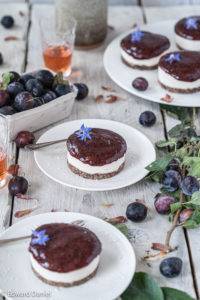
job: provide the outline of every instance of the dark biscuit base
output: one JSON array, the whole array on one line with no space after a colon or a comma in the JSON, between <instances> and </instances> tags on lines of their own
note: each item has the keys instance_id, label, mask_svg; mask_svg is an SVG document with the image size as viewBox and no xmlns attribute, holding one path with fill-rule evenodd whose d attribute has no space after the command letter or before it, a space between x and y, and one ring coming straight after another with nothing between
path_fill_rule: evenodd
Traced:
<instances>
[{"instance_id":1,"label":"dark biscuit base","mask_svg":"<svg viewBox=\"0 0 200 300\"><path fill-rule=\"evenodd\" d=\"M45 283L53 286L62 287L71 287L79 285L84 283L93 277L94 277L97 271L98 267L97 267L93 273L92 273L87 277L81 280L77 281L74 282L70 284L68 283L56 282L47 280L38 274L36 270L32 267L32 269L35 274L39 279Z\"/></svg>"},{"instance_id":2,"label":"dark biscuit base","mask_svg":"<svg viewBox=\"0 0 200 300\"><path fill-rule=\"evenodd\" d=\"M132 65L125 61L125 60L122 56L121 58L123 63L124 63L129 67L134 68L132 69L147 70L152 70L157 69L158 65L158 64L154 66L148 67L149 66L144 66Z\"/></svg>"},{"instance_id":3,"label":"dark biscuit base","mask_svg":"<svg viewBox=\"0 0 200 300\"><path fill-rule=\"evenodd\" d=\"M158 80L158 81L162 88L163 88L171 92L177 93L181 93L186 94L195 93L200 91L200 86L199 88L189 89L181 89L171 88L164 85Z\"/></svg>"},{"instance_id":4,"label":"dark biscuit base","mask_svg":"<svg viewBox=\"0 0 200 300\"><path fill-rule=\"evenodd\" d=\"M123 169L125 162L119 167L120 168L116 171L111 173L103 174L93 174L93 175L85 173L79 170L70 164L68 162L68 166L73 173L75 173L75 174L87 179L91 179L96 180L104 179L112 177L116 175Z\"/></svg>"}]
</instances>

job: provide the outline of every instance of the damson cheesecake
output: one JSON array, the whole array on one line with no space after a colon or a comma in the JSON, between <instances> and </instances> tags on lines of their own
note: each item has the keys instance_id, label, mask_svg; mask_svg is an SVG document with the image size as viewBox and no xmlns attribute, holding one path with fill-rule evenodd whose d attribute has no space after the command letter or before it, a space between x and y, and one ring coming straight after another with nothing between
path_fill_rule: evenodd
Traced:
<instances>
[{"instance_id":1,"label":"damson cheesecake","mask_svg":"<svg viewBox=\"0 0 200 300\"><path fill-rule=\"evenodd\" d=\"M83 124L79 130L74 132L67 140L67 157L68 165L72 172L81 176L85 178L92 179L101 179L108 178L114 176L120 172L123 168L125 163L125 155L127 150L127 146L126 142L123 137L116 133L110 130L98 128L93 128L85 127Z\"/></svg>"},{"instance_id":2,"label":"damson cheesecake","mask_svg":"<svg viewBox=\"0 0 200 300\"><path fill-rule=\"evenodd\" d=\"M43 281L51 285L67 287L82 284L94 276L98 268L101 250L101 243L95 234L88 229L75 225L63 223L53 223L42 225L32 232L31 241L29 247L32 268L35 274Z\"/></svg>"},{"instance_id":3,"label":"damson cheesecake","mask_svg":"<svg viewBox=\"0 0 200 300\"><path fill-rule=\"evenodd\" d=\"M168 38L162 35L149 32L145 31L136 30L121 40L121 56L123 61L129 66L134 68L143 69L153 69L157 68L158 63L160 56L164 54L170 47L170 43Z\"/></svg>"},{"instance_id":4,"label":"damson cheesecake","mask_svg":"<svg viewBox=\"0 0 200 300\"><path fill-rule=\"evenodd\" d=\"M192 93L200 91L200 52L194 51L175 51L177 52L172 52L161 57L159 62L158 73L158 80L162 87L172 92L181 93Z\"/></svg>"},{"instance_id":5,"label":"damson cheesecake","mask_svg":"<svg viewBox=\"0 0 200 300\"><path fill-rule=\"evenodd\" d=\"M192 16L190 17L184 18L178 21L175 25L175 40L177 45L180 49L187 50L196 51L200 51L200 16Z\"/></svg>"}]
</instances>

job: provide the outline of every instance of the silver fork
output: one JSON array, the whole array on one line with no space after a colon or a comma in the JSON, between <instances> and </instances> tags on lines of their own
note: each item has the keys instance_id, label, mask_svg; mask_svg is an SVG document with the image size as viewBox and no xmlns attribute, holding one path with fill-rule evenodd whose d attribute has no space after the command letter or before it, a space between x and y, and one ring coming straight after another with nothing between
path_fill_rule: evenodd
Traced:
<instances>
[{"instance_id":1,"label":"silver fork","mask_svg":"<svg viewBox=\"0 0 200 300\"><path fill-rule=\"evenodd\" d=\"M66 142L67 138L63 139L61 139L59 140L46 142L34 144L30 144L25 146L25 150L35 150L46 147L52 145L63 142Z\"/></svg>"},{"instance_id":2,"label":"silver fork","mask_svg":"<svg viewBox=\"0 0 200 300\"><path fill-rule=\"evenodd\" d=\"M25 235L27 236L23 236L14 238L4 239L0 239L0 246L1 246L8 243L13 242L14 242L26 239L31 238L31 235ZM86 223L82 220L77 220L70 223L71 224L80 226L84 226L85 224Z\"/></svg>"}]
</instances>

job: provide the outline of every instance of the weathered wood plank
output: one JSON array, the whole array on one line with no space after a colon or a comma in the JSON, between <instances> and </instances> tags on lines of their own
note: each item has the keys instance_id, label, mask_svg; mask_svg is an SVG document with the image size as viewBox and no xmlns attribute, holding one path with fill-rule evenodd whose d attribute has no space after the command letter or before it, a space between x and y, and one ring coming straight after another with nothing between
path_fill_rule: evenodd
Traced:
<instances>
[{"instance_id":1,"label":"weathered wood plank","mask_svg":"<svg viewBox=\"0 0 200 300\"><path fill-rule=\"evenodd\" d=\"M0 20L3 15L9 14L13 16L16 24L11 30L5 29L1 26L0 35L0 51L3 55L4 59L4 64L0 68L0 74L10 70L14 70L20 72L22 72L24 68L25 55L26 47L26 37L28 21L28 8L27 4L20 3L16 4L5 4L0 4ZM7 226L9 222L9 218L11 201L10 197L8 196L7 187L2 189L0 193L0 233ZM8 150L8 159L10 163L15 161L15 156L16 150L14 145L9 145ZM4 41L5 37L10 36L10 35L19 37L17 41ZM19 11L24 12L24 16L20 16Z\"/></svg>"},{"instance_id":2,"label":"weathered wood plank","mask_svg":"<svg viewBox=\"0 0 200 300\"><path fill-rule=\"evenodd\" d=\"M168 10L167 6L159 9L153 8L145 8L145 12L147 21L150 22L160 21L164 19L166 20L168 16L169 19L175 18L174 19L183 17L187 15L191 15L200 13L200 6L194 5L195 6L187 5L185 6L181 6L181 10L179 6L174 6L170 11L170 15L167 14ZM194 230L188 230L187 233L189 244L188 246L190 250L192 260L193 260L194 275L194 279L196 283L198 290L198 297L200 294L200 264L196 262L196 257L200 256L199 255L200 249L200 243L198 238L197 237L200 231L200 229L196 229ZM168 131L173 127L179 123L181 123L179 121L171 117L167 114L165 114L165 118L166 130ZM195 123L198 133L200 133L200 130L199 115L197 115L195 120ZM189 97L188 95L188 99L189 101Z\"/></svg>"},{"instance_id":3,"label":"weathered wood plank","mask_svg":"<svg viewBox=\"0 0 200 300\"><path fill-rule=\"evenodd\" d=\"M193 0L166 0L168 1L162 0L142 0L142 5L146 7L151 6L159 7L160 6L166 6L181 5L181 6L185 4L191 4L191 1ZM170 17L170 15L172 11L173 10L170 10L169 15Z\"/></svg>"},{"instance_id":4,"label":"weathered wood plank","mask_svg":"<svg viewBox=\"0 0 200 300\"><path fill-rule=\"evenodd\" d=\"M19 163L23 172L31 184L29 193L40 201L40 208L34 214L51 211L53 209L60 211L66 210L86 213L101 217L111 217L125 214L127 204L137 199L144 199L149 207L149 214L147 220L140 224L128 223L137 257L137 270L143 270L148 272L155 276L161 285L174 287L183 289L194 296L194 292L192 284L190 268L187 251L182 231L177 232L174 236L173 243L182 245L177 252L177 256L185 257L186 262L181 276L171 281L167 280L160 275L158 266L160 261L153 263L150 267L145 263L141 259L154 241L162 242L164 238L164 233L167 229L169 225L167 218L163 218L156 214L153 205L153 199L158 190L158 186L143 181L133 186L116 191L102 192L85 192L64 187L48 179L36 166L32 153L19 150ZM127 30L132 27L135 22L142 23L142 14L138 7L112 7L109 12L109 24L114 26L114 30L109 30L107 39L101 47L88 51L75 50L74 65L84 73L80 80L87 83L90 89L90 96L85 100L81 102L76 102L70 120L84 118L107 118L123 122L135 127L142 131L154 142L160 138L164 138L163 131L163 125L159 107L157 104L142 100L123 91L110 80L103 69L102 59L104 50L107 44L122 31ZM28 70L37 69L42 65L40 40L34 38L39 36L38 18L47 14L52 14L52 6L33 6L32 23L31 31L29 41ZM112 104L98 104L94 102L94 97L102 92L101 85L111 85L127 100L122 100ZM139 114L145 110L153 110L157 116L157 123L153 128L149 129L142 128L138 122ZM18 210L24 209L32 206L34 202L15 199L14 206L14 213ZM38 138L45 130L42 130L36 133ZM106 203L111 203L114 205L108 208L104 205ZM13 222L20 221L13 216Z\"/></svg>"}]
</instances>

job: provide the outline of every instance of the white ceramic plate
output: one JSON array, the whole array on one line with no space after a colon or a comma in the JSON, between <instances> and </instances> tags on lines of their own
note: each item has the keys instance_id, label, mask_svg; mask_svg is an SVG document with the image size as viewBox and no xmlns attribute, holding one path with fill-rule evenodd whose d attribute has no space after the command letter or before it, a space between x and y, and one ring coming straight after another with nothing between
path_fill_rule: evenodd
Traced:
<instances>
[{"instance_id":1,"label":"white ceramic plate","mask_svg":"<svg viewBox=\"0 0 200 300\"><path fill-rule=\"evenodd\" d=\"M147 138L147 137L137 130L125 124L108 120L100 119L88 119L84 120L77 120L64 123L54 127L43 134L37 142L43 142L66 138L75 131L78 130L83 123L89 127L95 127L113 130L123 136L127 143L127 156L124 169L118 174L111 178L99 180L85 179L71 172L67 165L67 152L65 143L55 145L35 151L35 159L38 166L47 176L56 181L67 186L84 190L97 191L101 191L118 189L135 183L145 177L148 172L144 168L153 161L154 161L156 156L154 148L152 144Z\"/></svg>"},{"instance_id":2,"label":"white ceramic plate","mask_svg":"<svg viewBox=\"0 0 200 300\"><path fill-rule=\"evenodd\" d=\"M122 62L120 54L120 43L121 39L134 30L131 30L121 35L112 41L105 51L104 58L104 66L108 74L111 78L116 83L125 90L132 94L136 95L144 99L159 103L172 105L179 106L196 107L200 107L200 93L186 94L181 94L169 92L162 88L159 84L157 80L157 70L139 70L129 67ZM139 27L143 30L150 31L156 33L162 34L166 36L170 39L171 45L170 51L177 50L175 43L174 36L174 28L175 20L165 21L146 25ZM146 91L142 92L138 91L132 87L132 81L137 77L145 77L149 83L149 87ZM170 94L174 99L171 103L167 103L162 101L161 99L166 93Z\"/></svg>"},{"instance_id":3,"label":"white ceramic plate","mask_svg":"<svg viewBox=\"0 0 200 300\"><path fill-rule=\"evenodd\" d=\"M102 244L102 250L99 267L96 275L89 281L81 285L69 288L57 288L44 283L38 279L32 271L29 258L29 252L27 251L29 240L14 242L0 247L0 293L9 297L5 299L32 299L74 300L112 300L117 298L128 286L131 281L135 271L135 267L136 263L134 251L130 243L122 233L112 225L100 219L88 215L77 213L56 212L42 214L27 218L17 223L4 232L0 238L11 238L30 234L32 229L45 223L60 222L68 223L77 220L83 220L86 227L92 230L98 237ZM45 294L46 292L47 297L34 297L32 293ZM28 297L22 296L26 293L30 293ZM17 292L20 297L17 297Z\"/></svg>"}]
</instances>

